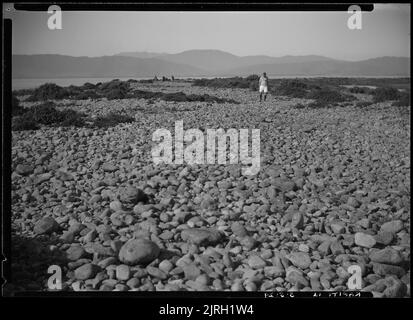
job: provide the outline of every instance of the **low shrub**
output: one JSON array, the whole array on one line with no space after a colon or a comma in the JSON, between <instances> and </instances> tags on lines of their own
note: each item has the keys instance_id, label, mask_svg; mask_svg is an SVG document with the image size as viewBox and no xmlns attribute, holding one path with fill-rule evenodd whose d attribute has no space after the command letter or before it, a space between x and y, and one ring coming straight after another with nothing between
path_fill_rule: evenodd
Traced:
<instances>
[{"instance_id":1,"label":"low shrub","mask_svg":"<svg viewBox=\"0 0 413 320\"><path fill-rule=\"evenodd\" d=\"M20 131L31 130L35 130L39 129L39 127L35 120L28 114L24 114L22 115L13 117L12 120L12 131Z\"/></svg>"},{"instance_id":2,"label":"low shrub","mask_svg":"<svg viewBox=\"0 0 413 320\"><path fill-rule=\"evenodd\" d=\"M371 93L371 89L367 87L359 87L355 86L357 87L351 87L349 90L350 93L359 94L369 94Z\"/></svg>"},{"instance_id":3,"label":"low shrub","mask_svg":"<svg viewBox=\"0 0 413 320\"><path fill-rule=\"evenodd\" d=\"M61 126L67 127L68 126L82 126L85 124L84 119L85 115L74 110L70 109L66 109L61 111L57 110L52 102L48 101L48 102L25 109L24 113L20 116L14 117L13 120L12 130L27 130L38 129L40 124L44 125Z\"/></svg>"},{"instance_id":4,"label":"low shrub","mask_svg":"<svg viewBox=\"0 0 413 320\"><path fill-rule=\"evenodd\" d=\"M127 91L126 91L121 88L114 88L116 89L107 90L109 91L105 92L104 96L109 100L119 99L123 99L127 97Z\"/></svg>"},{"instance_id":5,"label":"low shrub","mask_svg":"<svg viewBox=\"0 0 413 320\"><path fill-rule=\"evenodd\" d=\"M359 101L361 102L357 102L355 106L357 108L365 108L373 104L372 102L366 101Z\"/></svg>"},{"instance_id":6,"label":"low shrub","mask_svg":"<svg viewBox=\"0 0 413 320\"><path fill-rule=\"evenodd\" d=\"M193 94L187 95L185 93L181 92L168 93L148 91L139 90L135 90L134 92L128 95L129 98L146 99L159 99L164 101L185 102L206 102L227 103L225 102L232 103L239 103L232 99L228 99L220 98L206 94L200 95Z\"/></svg>"},{"instance_id":7,"label":"low shrub","mask_svg":"<svg viewBox=\"0 0 413 320\"><path fill-rule=\"evenodd\" d=\"M33 91L33 93L28 98L26 101L43 101L55 99L62 99L69 98L70 94L70 91L53 83L47 83L43 85L42 85Z\"/></svg>"},{"instance_id":8,"label":"low shrub","mask_svg":"<svg viewBox=\"0 0 413 320\"><path fill-rule=\"evenodd\" d=\"M151 79L143 79L138 81L141 83L153 83L153 80Z\"/></svg>"},{"instance_id":9,"label":"low shrub","mask_svg":"<svg viewBox=\"0 0 413 320\"><path fill-rule=\"evenodd\" d=\"M346 101L346 97L339 92L326 88L322 88L318 90L313 90L309 92L306 96L306 98L310 99L314 99L321 103L328 104L329 104Z\"/></svg>"},{"instance_id":10,"label":"low shrub","mask_svg":"<svg viewBox=\"0 0 413 320\"><path fill-rule=\"evenodd\" d=\"M293 108L298 109L303 109L307 107L306 105L299 103L295 105L294 104Z\"/></svg>"},{"instance_id":11,"label":"low shrub","mask_svg":"<svg viewBox=\"0 0 413 320\"><path fill-rule=\"evenodd\" d=\"M16 96L32 95L34 90L35 89L20 89L18 90L13 90L13 94Z\"/></svg>"},{"instance_id":12,"label":"low shrub","mask_svg":"<svg viewBox=\"0 0 413 320\"><path fill-rule=\"evenodd\" d=\"M72 109L65 109L67 110L60 111L61 115L61 122L58 124L64 127L74 126L77 127L81 127L85 125L85 115L76 111Z\"/></svg>"},{"instance_id":13,"label":"low shrub","mask_svg":"<svg viewBox=\"0 0 413 320\"><path fill-rule=\"evenodd\" d=\"M249 87L250 90L253 91L258 91L259 89L258 81L251 81Z\"/></svg>"},{"instance_id":14,"label":"low shrub","mask_svg":"<svg viewBox=\"0 0 413 320\"><path fill-rule=\"evenodd\" d=\"M317 101L312 102L307 105L308 108L311 109L316 109L325 108L330 106L332 105L327 104L317 100Z\"/></svg>"},{"instance_id":15,"label":"low shrub","mask_svg":"<svg viewBox=\"0 0 413 320\"><path fill-rule=\"evenodd\" d=\"M161 94L159 98L162 100L167 101L183 102L190 101L195 101L195 99L194 95L188 95L188 97L185 93L181 92L177 92L175 93L164 93L166 94L159 93Z\"/></svg>"},{"instance_id":16,"label":"low shrub","mask_svg":"<svg viewBox=\"0 0 413 320\"><path fill-rule=\"evenodd\" d=\"M198 86L214 88L256 88L252 83L256 83L257 91L258 89L258 81L259 77L256 75L251 75L245 78L239 77L224 78L204 79L197 79L193 81L192 86Z\"/></svg>"},{"instance_id":17,"label":"low shrub","mask_svg":"<svg viewBox=\"0 0 413 320\"><path fill-rule=\"evenodd\" d=\"M42 104L34 106L29 109L26 114L27 116L31 116L33 120L37 123L38 123L46 125L50 125L58 123L60 123L63 119L62 113L57 110L56 109L53 103L48 101Z\"/></svg>"},{"instance_id":18,"label":"low shrub","mask_svg":"<svg viewBox=\"0 0 413 320\"><path fill-rule=\"evenodd\" d=\"M376 102L382 102L387 101L398 100L399 96L399 92L396 88L390 87L379 87L381 88L376 88L373 92L373 101Z\"/></svg>"},{"instance_id":19,"label":"low shrub","mask_svg":"<svg viewBox=\"0 0 413 320\"><path fill-rule=\"evenodd\" d=\"M94 99L98 99L102 97L93 90L86 90L86 91L78 93L75 95L74 95L70 97L76 100L81 100Z\"/></svg>"},{"instance_id":20,"label":"low shrub","mask_svg":"<svg viewBox=\"0 0 413 320\"><path fill-rule=\"evenodd\" d=\"M399 107L407 106L411 106L410 93L406 92L400 92L399 95L398 100L392 103L394 104L391 105Z\"/></svg>"},{"instance_id":21,"label":"low shrub","mask_svg":"<svg viewBox=\"0 0 413 320\"><path fill-rule=\"evenodd\" d=\"M135 118L120 114L116 114L112 112L104 116L100 116L95 119L93 123L93 125L99 128L105 128L115 126L119 124L120 123L130 123L134 121L134 119Z\"/></svg>"},{"instance_id":22,"label":"low shrub","mask_svg":"<svg viewBox=\"0 0 413 320\"><path fill-rule=\"evenodd\" d=\"M307 95L308 86L305 82L295 79L291 80L282 80L278 87L274 88L273 85L271 91L278 95L294 97L299 98L303 98Z\"/></svg>"},{"instance_id":23,"label":"low shrub","mask_svg":"<svg viewBox=\"0 0 413 320\"><path fill-rule=\"evenodd\" d=\"M14 93L12 95L12 116L16 116L21 115L25 112L25 108L21 106L19 101L17 97L16 97Z\"/></svg>"}]
</instances>

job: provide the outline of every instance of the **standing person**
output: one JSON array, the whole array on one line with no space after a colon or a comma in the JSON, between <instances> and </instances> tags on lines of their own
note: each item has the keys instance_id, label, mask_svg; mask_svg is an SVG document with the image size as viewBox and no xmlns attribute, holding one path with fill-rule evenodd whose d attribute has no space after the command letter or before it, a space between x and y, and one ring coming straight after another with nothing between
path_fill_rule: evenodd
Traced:
<instances>
[{"instance_id":1,"label":"standing person","mask_svg":"<svg viewBox=\"0 0 413 320\"><path fill-rule=\"evenodd\" d=\"M259 86L260 100L261 103L262 99L262 93L264 93L264 100L265 102L268 91L268 78L265 71L259 79Z\"/></svg>"}]
</instances>

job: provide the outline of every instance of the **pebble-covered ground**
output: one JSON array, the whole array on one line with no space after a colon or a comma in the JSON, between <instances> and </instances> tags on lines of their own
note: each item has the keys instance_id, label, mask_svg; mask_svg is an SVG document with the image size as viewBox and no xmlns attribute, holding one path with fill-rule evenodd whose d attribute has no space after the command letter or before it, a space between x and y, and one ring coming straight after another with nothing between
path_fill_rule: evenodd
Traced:
<instances>
[{"instance_id":1,"label":"pebble-covered ground","mask_svg":"<svg viewBox=\"0 0 413 320\"><path fill-rule=\"evenodd\" d=\"M193 102L182 103L129 99L106 101L59 101L59 103L94 116L115 112L134 116L137 121L106 129L45 127L36 131L12 132L12 283L7 287L9 291L48 290L48 266L61 266L63 290L138 291L215 290L236 291L347 290L348 266L359 265L362 271L362 288L377 297L410 296L410 116L397 111L386 102L359 109L352 104L340 107L316 109L294 109L294 105L305 100L271 96L263 103L258 103L258 94L246 89L216 89L193 87L188 83L133 84L143 90L206 94L237 100L240 104ZM250 128L261 129L261 167L257 176L242 176L240 169L245 165L154 165L151 158L152 134L158 128L172 129L177 120L183 120L185 129Z\"/></svg>"}]
</instances>

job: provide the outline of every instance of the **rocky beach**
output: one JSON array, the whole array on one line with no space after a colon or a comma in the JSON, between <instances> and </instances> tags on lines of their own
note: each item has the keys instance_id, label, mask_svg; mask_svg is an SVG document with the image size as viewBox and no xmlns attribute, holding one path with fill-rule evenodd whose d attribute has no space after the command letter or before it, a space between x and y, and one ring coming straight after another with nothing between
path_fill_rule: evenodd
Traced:
<instances>
[{"instance_id":1,"label":"rocky beach","mask_svg":"<svg viewBox=\"0 0 413 320\"><path fill-rule=\"evenodd\" d=\"M86 115L88 121L114 113L134 119L108 127L42 125L36 130L17 130L12 133L11 213L12 233L12 280L6 288L11 292L33 290L50 290L48 268L54 264L62 269L62 291L348 291L349 266L359 265L362 275L362 291L372 292L374 297L410 297L410 108L395 107L391 101L373 102L371 94L341 88L351 99L319 107L311 107L311 99L278 94L276 90L270 93L266 102L258 103L258 93L248 88L216 88L194 85L189 81L160 81L156 83L131 82L129 92L139 92L140 96L117 98L98 97L80 100L65 97L51 101L59 111L70 109ZM151 153L153 132L161 127L173 130L174 122L182 120L185 129L260 129L261 166L257 175L241 175L242 164L211 165L154 164ZM25 100L29 94L19 96L19 104L27 110L40 102ZM167 94L181 92L193 101L170 101ZM142 97L143 92L165 93L164 99Z\"/></svg>"}]
</instances>

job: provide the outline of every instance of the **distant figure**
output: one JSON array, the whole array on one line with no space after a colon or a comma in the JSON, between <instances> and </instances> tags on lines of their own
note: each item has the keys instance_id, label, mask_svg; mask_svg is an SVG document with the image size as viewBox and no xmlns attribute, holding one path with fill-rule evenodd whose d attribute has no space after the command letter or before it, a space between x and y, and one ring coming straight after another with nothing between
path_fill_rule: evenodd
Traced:
<instances>
[{"instance_id":1,"label":"distant figure","mask_svg":"<svg viewBox=\"0 0 413 320\"><path fill-rule=\"evenodd\" d=\"M262 93L264 93L264 100L265 102L268 91L268 78L265 71L259 79L259 86L260 100L261 103L262 99Z\"/></svg>"},{"instance_id":2,"label":"distant figure","mask_svg":"<svg viewBox=\"0 0 413 320\"><path fill-rule=\"evenodd\" d=\"M158 79L156 75L155 74L154 81L158 81Z\"/></svg>"},{"instance_id":3,"label":"distant figure","mask_svg":"<svg viewBox=\"0 0 413 320\"><path fill-rule=\"evenodd\" d=\"M173 81L175 80L173 74L171 77L172 82Z\"/></svg>"}]
</instances>

